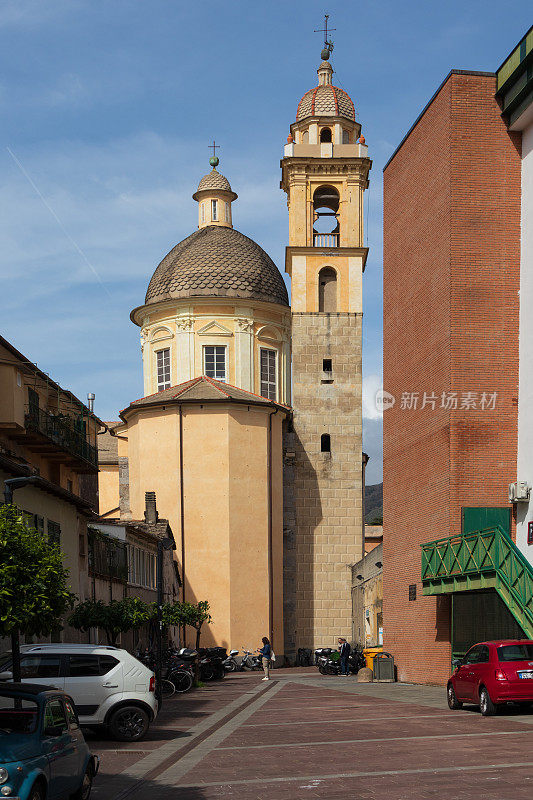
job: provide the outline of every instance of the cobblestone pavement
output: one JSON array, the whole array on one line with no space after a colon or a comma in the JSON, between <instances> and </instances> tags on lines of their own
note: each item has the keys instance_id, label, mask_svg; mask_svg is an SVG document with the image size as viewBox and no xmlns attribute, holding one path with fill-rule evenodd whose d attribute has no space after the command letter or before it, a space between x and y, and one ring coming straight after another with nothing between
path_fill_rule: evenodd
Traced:
<instances>
[{"instance_id":1,"label":"cobblestone pavement","mask_svg":"<svg viewBox=\"0 0 533 800\"><path fill-rule=\"evenodd\" d=\"M235 674L195 692L168 701L147 741L131 746L88 736L92 749L101 756L101 771L95 783L94 800L135 800L152 796L157 800L211 800L215 798L249 800L307 798L360 798L364 800L478 800L531 800L533 796L533 714L509 707L496 717L483 719L476 708L450 712L443 688L396 684L357 684L353 678L322 677L314 670L276 670L270 683L261 682L259 673Z\"/></svg>"}]
</instances>

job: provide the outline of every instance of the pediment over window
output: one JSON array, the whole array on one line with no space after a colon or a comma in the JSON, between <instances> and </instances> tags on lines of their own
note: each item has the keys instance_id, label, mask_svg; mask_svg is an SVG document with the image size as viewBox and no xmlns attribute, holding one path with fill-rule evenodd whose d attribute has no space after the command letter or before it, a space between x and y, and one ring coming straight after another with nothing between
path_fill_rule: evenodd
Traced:
<instances>
[{"instance_id":1,"label":"pediment over window","mask_svg":"<svg viewBox=\"0 0 533 800\"><path fill-rule=\"evenodd\" d=\"M212 321L197 331L197 335L220 336L233 336L233 333L227 328L216 321Z\"/></svg>"},{"instance_id":2,"label":"pediment over window","mask_svg":"<svg viewBox=\"0 0 533 800\"><path fill-rule=\"evenodd\" d=\"M173 338L173 332L169 328L165 326L161 326L153 330L151 334L151 342L157 342L165 339L169 339Z\"/></svg>"},{"instance_id":3,"label":"pediment over window","mask_svg":"<svg viewBox=\"0 0 533 800\"><path fill-rule=\"evenodd\" d=\"M270 326L264 326L257 331L257 338L267 341L276 342L281 342L281 335L279 331L275 328Z\"/></svg>"}]
</instances>

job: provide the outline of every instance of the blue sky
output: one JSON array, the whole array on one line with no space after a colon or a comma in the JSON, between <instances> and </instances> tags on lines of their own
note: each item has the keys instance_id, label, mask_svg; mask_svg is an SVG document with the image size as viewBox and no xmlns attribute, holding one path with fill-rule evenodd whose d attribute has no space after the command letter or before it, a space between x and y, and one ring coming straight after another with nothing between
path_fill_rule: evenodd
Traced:
<instances>
[{"instance_id":1,"label":"blue sky","mask_svg":"<svg viewBox=\"0 0 533 800\"><path fill-rule=\"evenodd\" d=\"M285 198L279 187L281 151L301 95L315 84L321 41L313 30L320 27L326 10L333 25L335 82L351 94L373 159L367 213L370 254L364 279L365 448L370 455L368 482L381 480L381 423L370 401L381 382L382 314L382 166L450 68L495 70L531 24L531 3L518 0L509 5L495 2L328 2L248 2L137 0L1 0L0 5L0 268L2 291L2 334L52 377L84 399L88 391L96 392L96 411L103 419L115 419L118 410L143 394L138 330L129 320L129 310L142 303L149 278L162 257L197 226L197 207L190 197L208 166L208 143L215 137L220 144L221 167L240 196L234 208L234 225L262 245L282 269L288 227Z\"/></svg>"}]
</instances>

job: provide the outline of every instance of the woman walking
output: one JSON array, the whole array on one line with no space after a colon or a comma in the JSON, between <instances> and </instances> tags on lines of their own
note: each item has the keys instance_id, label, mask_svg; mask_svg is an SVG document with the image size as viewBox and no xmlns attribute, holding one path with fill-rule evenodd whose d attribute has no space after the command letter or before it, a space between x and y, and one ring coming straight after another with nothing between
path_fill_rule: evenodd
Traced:
<instances>
[{"instance_id":1,"label":"woman walking","mask_svg":"<svg viewBox=\"0 0 533 800\"><path fill-rule=\"evenodd\" d=\"M262 664L265 676L262 680L267 682L269 679L269 671L271 655L271 647L269 639L266 637L262 637L263 647L258 649L257 652L261 654L262 660Z\"/></svg>"}]
</instances>

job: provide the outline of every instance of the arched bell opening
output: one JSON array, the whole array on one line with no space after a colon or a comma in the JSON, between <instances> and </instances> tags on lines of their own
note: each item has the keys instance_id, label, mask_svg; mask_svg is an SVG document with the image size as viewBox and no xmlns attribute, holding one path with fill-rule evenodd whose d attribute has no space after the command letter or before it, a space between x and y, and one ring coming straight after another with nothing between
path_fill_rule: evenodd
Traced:
<instances>
[{"instance_id":1,"label":"arched bell opening","mask_svg":"<svg viewBox=\"0 0 533 800\"><path fill-rule=\"evenodd\" d=\"M318 278L319 286L318 285L319 305L319 312L335 313L337 310L337 273L332 267L325 267L320 270Z\"/></svg>"},{"instance_id":2,"label":"arched bell opening","mask_svg":"<svg viewBox=\"0 0 533 800\"><path fill-rule=\"evenodd\" d=\"M331 143L332 141L332 133L331 128L327 127L323 127L320 131L320 142L323 143Z\"/></svg>"},{"instance_id":3,"label":"arched bell opening","mask_svg":"<svg viewBox=\"0 0 533 800\"><path fill-rule=\"evenodd\" d=\"M313 196L313 245L316 247L339 247L340 230L338 217L338 213L340 202L340 197L338 191L334 188L330 186L323 186L316 189Z\"/></svg>"}]
</instances>

